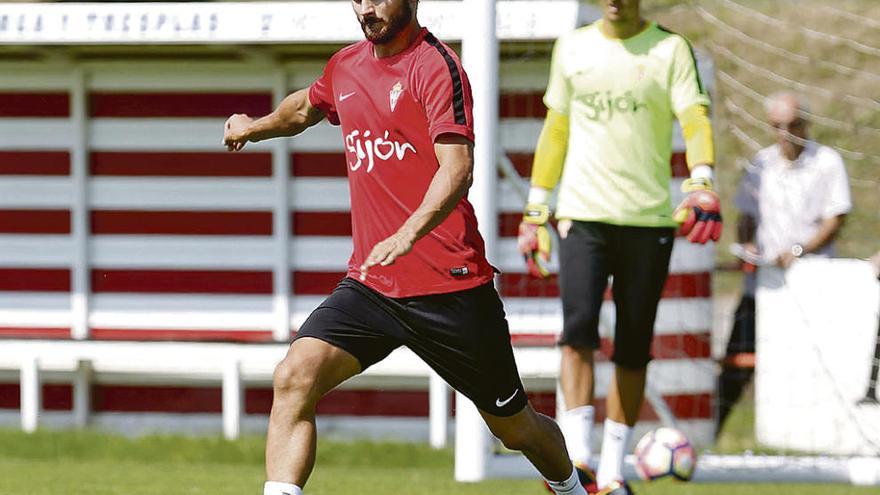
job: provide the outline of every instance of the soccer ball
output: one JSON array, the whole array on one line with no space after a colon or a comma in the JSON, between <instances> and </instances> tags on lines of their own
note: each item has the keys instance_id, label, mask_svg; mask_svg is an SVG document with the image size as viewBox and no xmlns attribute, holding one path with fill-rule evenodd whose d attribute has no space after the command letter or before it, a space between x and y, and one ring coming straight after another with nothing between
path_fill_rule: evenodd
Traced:
<instances>
[{"instance_id":1,"label":"soccer ball","mask_svg":"<svg viewBox=\"0 0 880 495\"><path fill-rule=\"evenodd\" d=\"M636 462L635 467L638 474L642 479L649 481L668 476L684 481L690 480L693 474L696 462L696 455L693 447L687 437L680 431L673 428L662 427L645 434L639 441L635 449Z\"/></svg>"}]
</instances>

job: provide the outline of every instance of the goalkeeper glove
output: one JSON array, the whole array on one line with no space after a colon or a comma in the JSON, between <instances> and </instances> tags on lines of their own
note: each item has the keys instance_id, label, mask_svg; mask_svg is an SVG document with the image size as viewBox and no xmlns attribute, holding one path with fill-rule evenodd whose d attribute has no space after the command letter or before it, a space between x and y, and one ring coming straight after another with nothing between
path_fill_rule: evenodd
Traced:
<instances>
[{"instance_id":1,"label":"goalkeeper glove","mask_svg":"<svg viewBox=\"0 0 880 495\"><path fill-rule=\"evenodd\" d=\"M546 225L549 218L549 206L542 204L528 204L524 211L523 219L519 226L517 243L519 250L522 254L527 264L529 274L538 278L547 278L550 273L546 266L550 259L551 245L551 236Z\"/></svg>"},{"instance_id":2,"label":"goalkeeper glove","mask_svg":"<svg viewBox=\"0 0 880 495\"><path fill-rule=\"evenodd\" d=\"M709 240L717 241L720 237L722 229L722 219L720 211L720 201L718 196L712 189L711 179L706 178L691 178L684 181L681 191L689 194L673 212L673 219L680 224L680 232L687 236L688 240L694 243L704 244Z\"/></svg>"}]
</instances>

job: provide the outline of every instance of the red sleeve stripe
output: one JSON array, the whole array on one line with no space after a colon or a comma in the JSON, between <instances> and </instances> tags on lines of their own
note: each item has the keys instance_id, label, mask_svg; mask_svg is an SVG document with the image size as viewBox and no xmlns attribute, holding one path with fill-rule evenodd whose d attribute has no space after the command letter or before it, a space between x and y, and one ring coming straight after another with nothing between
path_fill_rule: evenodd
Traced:
<instances>
[{"instance_id":1,"label":"red sleeve stripe","mask_svg":"<svg viewBox=\"0 0 880 495\"><path fill-rule=\"evenodd\" d=\"M445 48L433 34L429 33L424 37L425 41L435 48L443 58L451 75L453 88L453 95L452 100L455 123L459 125L467 125L463 92L463 87L461 77L457 63Z\"/></svg>"}]
</instances>

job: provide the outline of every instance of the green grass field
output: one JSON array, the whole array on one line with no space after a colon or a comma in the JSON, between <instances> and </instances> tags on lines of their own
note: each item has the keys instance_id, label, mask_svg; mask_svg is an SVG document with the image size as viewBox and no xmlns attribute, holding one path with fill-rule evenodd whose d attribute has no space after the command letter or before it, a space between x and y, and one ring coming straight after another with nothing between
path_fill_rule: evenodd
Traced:
<instances>
[{"instance_id":1,"label":"green grass field","mask_svg":"<svg viewBox=\"0 0 880 495\"><path fill-rule=\"evenodd\" d=\"M94 432L66 432L44 431L31 435L9 430L0 430L0 495L132 495L259 494L263 480L262 459L263 438L250 437L236 442L229 442L216 438L200 438L177 436L148 436L134 439ZM362 493L380 494L401 493L416 495L538 494L545 493L538 480L496 480L475 484L457 484L452 479L453 455L451 449L435 451L424 445L356 442L352 443L322 442L319 448L318 465L307 488L309 495L328 495ZM833 495L877 493L876 488L858 488L840 485L685 484L673 482L634 485L640 494L656 495L677 494L688 495L721 494L763 495L796 493Z\"/></svg>"}]
</instances>

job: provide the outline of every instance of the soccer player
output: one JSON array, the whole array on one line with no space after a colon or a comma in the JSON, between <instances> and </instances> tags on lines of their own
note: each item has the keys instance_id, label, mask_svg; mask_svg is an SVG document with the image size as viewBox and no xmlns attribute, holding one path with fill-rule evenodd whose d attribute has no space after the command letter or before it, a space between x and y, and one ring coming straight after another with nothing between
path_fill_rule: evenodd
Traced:
<instances>
[{"instance_id":1,"label":"soccer player","mask_svg":"<svg viewBox=\"0 0 880 495\"><path fill-rule=\"evenodd\" d=\"M714 153L711 127L707 112L710 101L699 78L692 50L685 38L641 17L639 0L602 0L603 17L596 22L559 38L554 46L549 81L544 99L548 112L536 149L528 201L517 241L533 276L549 275L542 263L549 260L548 203L551 191L559 185L556 214L560 239L560 286L565 323L559 340L561 355L560 383L566 407L560 422L569 451L576 463L586 464L591 457L590 438L594 416L594 352L600 345L598 326L601 306L609 275L613 276L613 297L616 308L614 370L607 397L607 415L596 480L603 493L628 493L621 471L624 454L641 407L657 306L666 280L677 224L692 242L704 243L720 236L721 222L717 196L712 191ZM682 185L688 197L674 213L670 193L672 125L676 116L682 125L692 177Z\"/></svg>"},{"instance_id":2,"label":"soccer player","mask_svg":"<svg viewBox=\"0 0 880 495\"><path fill-rule=\"evenodd\" d=\"M472 180L474 134L471 90L456 53L417 23L418 0L352 0L352 6L367 39L338 51L328 62L322 74L310 87L288 95L271 115L256 119L237 113L226 121L224 141L230 151L241 150L246 143L282 136L295 136L326 118L331 124L341 125L350 186L353 244L347 275L304 323L273 376L274 397L267 438L265 495L300 495L314 465L316 444L315 407L319 399L336 386L386 357L394 349L405 344L453 386L476 404L491 431L510 449L522 451L557 494L586 494L555 421L532 410L517 372L502 304L493 286L494 269L484 257L484 246L467 192Z\"/></svg>"}]
</instances>

